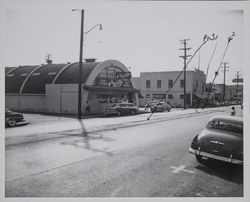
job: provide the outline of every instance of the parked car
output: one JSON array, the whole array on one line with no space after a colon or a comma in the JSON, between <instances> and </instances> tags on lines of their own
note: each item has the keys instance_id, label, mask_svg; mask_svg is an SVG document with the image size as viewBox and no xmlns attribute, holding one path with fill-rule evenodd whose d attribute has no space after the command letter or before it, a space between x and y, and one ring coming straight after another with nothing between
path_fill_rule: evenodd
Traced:
<instances>
[{"instance_id":1,"label":"parked car","mask_svg":"<svg viewBox=\"0 0 250 202\"><path fill-rule=\"evenodd\" d=\"M146 108L150 108L151 112L157 112L170 111L172 107L167 103L162 101L163 102L156 102L154 101L149 103L144 107Z\"/></svg>"},{"instance_id":2,"label":"parked car","mask_svg":"<svg viewBox=\"0 0 250 202\"><path fill-rule=\"evenodd\" d=\"M5 125L11 127L13 127L19 124L23 124L27 123L25 119L24 118L23 114L15 112L12 111L6 108L5 109Z\"/></svg>"},{"instance_id":3,"label":"parked car","mask_svg":"<svg viewBox=\"0 0 250 202\"><path fill-rule=\"evenodd\" d=\"M138 107L132 103L114 103L113 105L109 106L108 105L105 109L104 114L109 115L113 114L121 116L120 115L128 114L133 115L137 113L138 111Z\"/></svg>"},{"instance_id":4,"label":"parked car","mask_svg":"<svg viewBox=\"0 0 250 202\"><path fill-rule=\"evenodd\" d=\"M213 107L218 107L223 105L217 101L214 101L213 103Z\"/></svg>"},{"instance_id":5,"label":"parked car","mask_svg":"<svg viewBox=\"0 0 250 202\"><path fill-rule=\"evenodd\" d=\"M195 155L198 162L202 163L204 162L204 158L209 159L214 159L222 161L229 162L235 164L243 164L243 117L221 116L213 116L209 121L205 129L198 135L193 138L189 152Z\"/></svg>"}]
</instances>

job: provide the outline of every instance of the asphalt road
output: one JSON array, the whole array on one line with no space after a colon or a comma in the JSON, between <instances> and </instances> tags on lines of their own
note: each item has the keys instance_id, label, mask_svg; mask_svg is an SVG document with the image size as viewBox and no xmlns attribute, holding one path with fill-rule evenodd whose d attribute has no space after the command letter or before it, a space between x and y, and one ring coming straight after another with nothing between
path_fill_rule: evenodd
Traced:
<instances>
[{"instance_id":1,"label":"asphalt road","mask_svg":"<svg viewBox=\"0 0 250 202\"><path fill-rule=\"evenodd\" d=\"M238 197L243 196L243 168L213 161L209 161L204 165L198 163L193 155L187 152L192 138L202 130L210 117L221 112L202 114L196 114L186 118L161 120L150 124L142 124L131 127L126 127L105 131L90 133L86 136L77 132L71 132L57 138L28 143L23 143L6 146L5 187L6 197L133 197Z\"/></svg>"}]
</instances>

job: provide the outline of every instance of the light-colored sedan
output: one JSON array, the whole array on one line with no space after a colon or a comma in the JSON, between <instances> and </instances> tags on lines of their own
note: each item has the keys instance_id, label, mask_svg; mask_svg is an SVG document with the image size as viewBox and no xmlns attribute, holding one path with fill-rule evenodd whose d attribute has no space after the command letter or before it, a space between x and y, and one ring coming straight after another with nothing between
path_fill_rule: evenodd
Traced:
<instances>
[{"instance_id":1,"label":"light-colored sedan","mask_svg":"<svg viewBox=\"0 0 250 202\"><path fill-rule=\"evenodd\" d=\"M203 163L204 159L214 159L235 164L243 164L243 117L225 116L213 116L209 121L205 129L198 135L193 138L189 152L195 155L198 162Z\"/></svg>"}]
</instances>

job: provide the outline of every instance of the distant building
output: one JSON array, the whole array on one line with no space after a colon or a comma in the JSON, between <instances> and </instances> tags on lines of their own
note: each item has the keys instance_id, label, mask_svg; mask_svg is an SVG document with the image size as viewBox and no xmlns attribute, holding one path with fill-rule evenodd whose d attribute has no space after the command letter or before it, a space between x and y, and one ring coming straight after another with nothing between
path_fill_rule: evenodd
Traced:
<instances>
[{"instance_id":1,"label":"distant building","mask_svg":"<svg viewBox=\"0 0 250 202\"><path fill-rule=\"evenodd\" d=\"M237 86L236 84L234 85L227 85L226 88L226 96L227 100L231 101L238 100L236 99L243 101L243 85L241 84L238 85L238 89L237 91Z\"/></svg>"},{"instance_id":2,"label":"distant building","mask_svg":"<svg viewBox=\"0 0 250 202\"><path fill-rule=\"evenodd\" d=\"M226 85L225 88L225 101L236 101L237 99L239 100L243 100L243 85L239 84L238 87L238 92L237 90L237 86L236 84L234 85ZM215 101L222 102L223 100L223 94L224 88L223 90L224 84L214 84L212 90L213 88L212 93L214 100Z\"/></svg>"},{"instance_id":3,"label":"distant building","mask_svg":"<svg viewBox=\"0 0 250 202\"><path fill-rule=\"evenodd\" d=\"M13 110L27 112L42 112L51 113L74 114L78 112L78 95L79 63L57 64L51 64L51 63L43 65L27 66L9 67L5 68L5 106ZM90 59L83 63L82 81L83 85L82 102L82 114L85 114L86 102L88 101L91 107L91 112L95 114L99 114L104 112L105 107L111 103L118 102L132 102L139 105L138 92L133 86L131 82L131 74L126 66L116 60L108 60L100 62Z\"/></svg>"},{"instance_id":4,"label":"distant building","mask_svg":"<svg viewBox=\"0 0 250 202\"><path fill-rule=\"evenodd\" d=\"M223 100L223 92L224 84L213 84L213 88L212 88L213 90L213 94L215 102L216 101L222 102ZM225 99L226 101L226 97L225 95Z\"/></svg>"},{"instance_id":5,"label":"distant building","mask_svg":"<svg viewBox=\"0 0 250 202\"><path fill-rule=\"evenodd\" d=\"M166 94L169 88L174 82L180 73L180 71L165 71L163 72L141 72L139 77L132 78L133 85L138 89L140 89L140 92L143 97L144 98L140 98L140 106L144 106L148 102L156 100L162 100L170 103L174 107L184 107L184 85L183 72L182 74L169 92L170 93ZM197 101L201 97L202 91L205 87L205 76L204 72L196 69L197 70L187 71L186 74L186 107L190 107L194 106Z\"/></svg>"}]
</instances>

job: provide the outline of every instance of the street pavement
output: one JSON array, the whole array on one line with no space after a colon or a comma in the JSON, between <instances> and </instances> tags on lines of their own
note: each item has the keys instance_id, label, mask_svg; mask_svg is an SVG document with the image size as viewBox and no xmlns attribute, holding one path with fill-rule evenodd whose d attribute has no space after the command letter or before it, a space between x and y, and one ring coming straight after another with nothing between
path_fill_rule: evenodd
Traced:
<instances>
[{"instance_id":1,"label":"street pavement","mask_svg":"<svg viewBox=\"0 0 250 202\"><path fill-rule=\"evenodd\" d=\"M10 132L12 128L6 131L6 140L11 133L10 138L18 137L26 140L12 143L6 145L5 157L6 161L5 168L5 191L6 197L133 197L210 197L243 197L243 168L222 163L214 162L209 162L205 165L199 164L193 155L187 152L192 138L202 130L211 116L218 114L227 114L231 112L225 108L220 108L198 113L186 110L155 114L150 121L145 120L149 114L142 114L134 116L99 118L84 120L84 124L90 132L86 135L81 127L76 125L76 130L67 131L57 125L52 131L58 135L53 138L39 139L27 129L29 136L24 133L15 136ZM43 135L42 127L53 123L44 121L39 132ZM34 141L25 139L33 135ZM237 107L237 114L240 115L240 111ZM98 129L94 130L94 122ZM34 123L35 127L41 125ZM73 121L69 119L65 123ZM129 124L136 122L133 126Z\"/></svg>"},{"instance_id":2,"label":"street pavement","mask_svg":"<svg viewBox=\"0 0 250 202\"><path fill-rule=\"evenodd\" d=\"M6 145L23 143L24 142L36 141L51 138L57 138L63 134L57 132L66 132L62 135L68 134L77 130L83 133L83 135L90 132L96 132L106 130L111 130L114 128L119 128L143 124L150 124L151 122L160 121L166 118L170 119L174 119L197 114L197 112L202 114L204 113L208 113L212 111L224 111L228 114L230 114L230 108L222 107L219 108L215 108L197 109L175 110L175 109L170 112L160 113L154 113L151 117L149 122L147 119L150 115L150 113L139 114L132 116L123 116L119 117L115 116L101 117L85 119L79 120L75 118L62 117L31 114L24 114L25 119L30 122L28 125L11 128L6 128L5 135L5 143ZM242 114L241 109L236 115L241 116Z\"/></svg>"}]
</instances>

